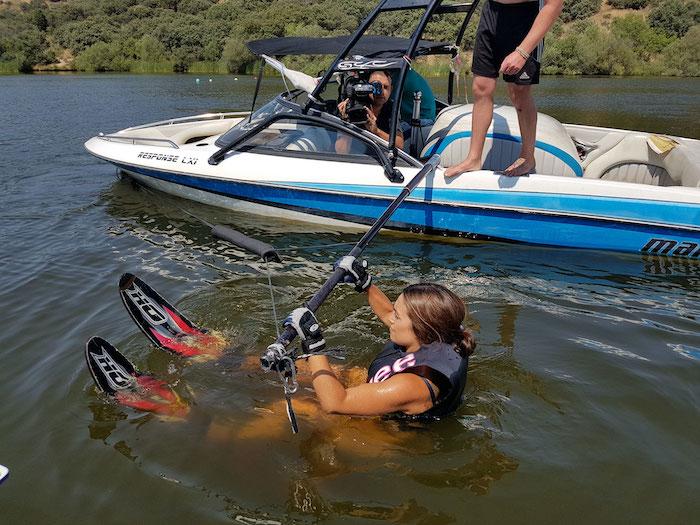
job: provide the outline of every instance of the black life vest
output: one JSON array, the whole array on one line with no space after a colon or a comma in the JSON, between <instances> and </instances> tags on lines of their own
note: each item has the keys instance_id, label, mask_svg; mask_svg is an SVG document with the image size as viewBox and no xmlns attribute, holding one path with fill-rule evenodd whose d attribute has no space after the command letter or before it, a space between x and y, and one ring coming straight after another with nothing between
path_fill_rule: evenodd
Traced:
<instances>
[{"instance_id":1,"label":"black life vest","mask_svg":"<svg viewBox=\"0 0 700 525\"><path fill-rule=\"evenodd\" d=\"M420 417L439 417L449 414L459 407L467 379L468 357L463 357L455 350L454 346L445 343L435 342L421 346L419 350L413 353L406 352L404 348L390 341L378 355L369 366L367 382L372 383L381 382L399 373L411 373L427 379L437 386L439 390L438 396L431 408L420 414Z\"/></svg>"}]
</instances>

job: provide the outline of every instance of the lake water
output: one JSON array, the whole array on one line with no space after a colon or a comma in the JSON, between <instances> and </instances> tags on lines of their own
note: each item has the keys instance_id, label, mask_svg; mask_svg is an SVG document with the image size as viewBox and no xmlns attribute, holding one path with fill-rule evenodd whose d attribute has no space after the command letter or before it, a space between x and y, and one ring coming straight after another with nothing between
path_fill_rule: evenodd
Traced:
<instances>
[{"instance_id":1,"label":"lake water","mask_svg":"<svg viewBox=\"0 0 700 525\"><path fill-rule=\"evenodd\" d=\"M249 365L276 336L265 267L252 257L212 239L208 228L182 211L182 207L213 223L225 223L280 248L301 248L283 253L285 264L270 266L278 311L286 313L314 293L347 247L320 246L359 239L356 233L232 213L141 190L116 177L114 168L88 155L81 145L89 136L151 121L205 112L248 108L254 81L250 78L189 76L39 75L0 77L0 308L5 320L0 335L0 461L10 468L10 476L0 487L1 523L305 523L628 523L645 524L697 522L700 475L700 263L695 261L442 239L389 233L380 235L366 251L376 281L393 299L409 282L440 281L467 299L479 347L471 361L465 402L454 416L423 427L405 427L394 422L299 414L301 431L294 437L280 408L281 390L274 378ZM700 79L578 79L545 77L538 90L540 109L563 121L655 131L700 138ZM128 270L142 277L197 323L221 331L231 343L220 360L194 364L151 347L126 314L116 293L119 276ZM194 408L188 421L174 422L112 404L97 394L83 358L85 340L96 334L110 340L141 369L167 381ZM349 350L349 366L366 367L387 335L355 292L339 288L319 312L329 343ZM263 101L279 89L279 81L270 81L260 97Z\"/></svg>"}]
</instances>

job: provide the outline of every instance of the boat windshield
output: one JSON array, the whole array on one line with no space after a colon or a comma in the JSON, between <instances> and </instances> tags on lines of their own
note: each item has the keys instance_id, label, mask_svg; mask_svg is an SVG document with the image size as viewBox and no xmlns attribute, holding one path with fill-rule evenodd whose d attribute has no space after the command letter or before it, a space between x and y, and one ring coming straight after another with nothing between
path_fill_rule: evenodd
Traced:
<instances>
[{"instance_id":1,"label":"boat windshield","mask_svg":"<svg viewBox=\"0 0 700 525\"><path fill-rule=\"evenodd\" d=\"M300 112L300 107L293 103L286 100L280 95L254 112L250 118L246 118L232 128L220 137L215 143L218 147L222 147L232 142L242 135L255 127L272 115L277 114Z\"/></svg>"}]
</instances>

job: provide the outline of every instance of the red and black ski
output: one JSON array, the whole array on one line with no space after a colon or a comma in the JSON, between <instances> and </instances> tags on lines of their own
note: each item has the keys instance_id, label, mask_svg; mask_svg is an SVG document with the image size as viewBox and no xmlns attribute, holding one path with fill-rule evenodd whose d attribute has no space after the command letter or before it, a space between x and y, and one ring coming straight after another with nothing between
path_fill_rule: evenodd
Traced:
<instances>
[{"instance_id":1,"label":"red and black ski","mask_svg":"<svg viewBox=\"0 0 700 525\"><path fill-rule=\"evenodd\" d=\"M187 357L208 356L215 356L219 354L225 341L219 336L199 327L190 321L151 287L133 274L125 273L120 279L119 284L120 296L127 310L132 318L146 336L154 345L179 355Z\"/></svg>"},{"instance_id":2,"label":"red and black ski","mask_svg":"<svg viewBox=\"0 0 700 525\"><path fill-rule=\"evenodd\" d=\"M86 344L85 355L88 367L97 386L101 391L115 399L120 404L144 411L152 412L162 416L184 418L189 412L189 407L167 383L137 371L131 362L112 345L101 337L92 337Z\"/></svg>"}]
</instances>

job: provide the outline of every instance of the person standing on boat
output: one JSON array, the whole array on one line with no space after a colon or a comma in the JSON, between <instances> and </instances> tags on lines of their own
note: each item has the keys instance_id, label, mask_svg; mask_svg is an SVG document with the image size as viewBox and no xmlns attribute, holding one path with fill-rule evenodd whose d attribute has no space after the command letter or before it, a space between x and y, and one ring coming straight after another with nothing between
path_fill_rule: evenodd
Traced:
<instances>
[{"instance_id":1,"label":"person standing on boat","mask_svg":"<svg viewBox=\"0 0 700 525\"><path fill-rule=\"evenodd\" d=\"M493 116L493 99L498 77L502 73L508 88L509 97L517 111L522 143L519 156L503 173L508 176L523 176L535 169L535 143L537 119L537 111L530 87L539 83L541 53L544 37L561 13L563 0L488 0L483 7L475 41L472 68L474 105L472 123L472 134L469 153L461 163L446 170L445 177L453 177L462 173L481 169L483 150L487 132Z\"/></svg>"},{"instance_id":2,"label":"person standing on boat","mask_svg":"<svg viewBox=\"0 0 700 525\"><path fill-rule=\"evenodd\" d=\"M379 82L382 86L382 93L377 95L370 95L371 105L367 107L367 121L365 125L365 129L387 141L389 140L392 106L390 99L392 88L392 82L391 77L386 71L378 70L371 73L369 79L370 83ZM351 140L348 136L344 135L336 141L336 152L341 153L350 153L351 147ZM338 104L338 108L341 118L347 119L346 108L350 99L345 99ZM404 143L403 134L399 128L396 135L396 147L402 150Z\"/></svg>"},{"instance_id":3,"label":"person standing on boat","mask_svg":"<svg viewBox=\"0 0 700 525\"><path fill-rule=\"evenodd\" d=\"M393 304L377 286L373 285L364 265L349 255L339 260L338 265L346 271L346 282L354 283L357 292L366 292L369 305L377 316L389 329L389 341L368 367L366 383L348 388L337 378L325 355L319 355L326 345L316 317L306 308L296 309L284 323L293 326L301 338L311 374L313 387L322 409L327 413L363 416L394 414L425 417L440 417L451 413L459 407L466 383L468 359L475 346L472 334L463 328L462 323L466 314L465 304L458 296L442 285L430 283L415 284L406 287Z\"/></svg>"}]
</instances>

